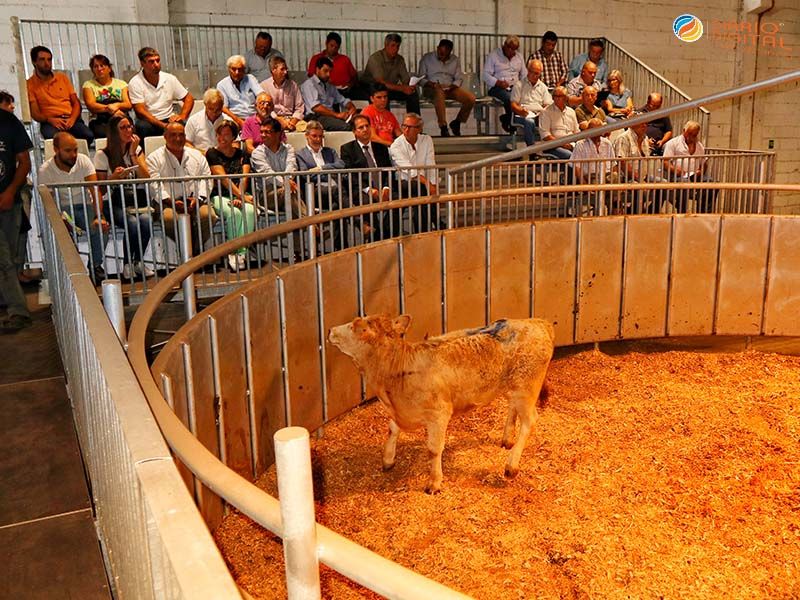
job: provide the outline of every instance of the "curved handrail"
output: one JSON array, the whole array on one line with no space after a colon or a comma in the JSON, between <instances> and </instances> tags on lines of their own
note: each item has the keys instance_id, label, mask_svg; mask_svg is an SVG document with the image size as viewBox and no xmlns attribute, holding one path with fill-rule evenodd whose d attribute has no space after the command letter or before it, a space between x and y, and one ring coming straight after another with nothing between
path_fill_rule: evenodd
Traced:
<instances>
[{"instance_id":1,"label":"curved handrail","mask_svg":"<svg viewBox=\"0 0 800 600\"><path fill-rule=\"evenodd\" d=\"M145 337L150 320L165 297L187 277L198 269L223 257L240 247L262 242L335 219L354 217L385 210L383 202L303 218L251 233L227 242L191 259L166 276L145 298L133 320L129 334L129 360L156 419L170 447L185 465L210 489L276 535L281 535L282 527L278 500L258 488L226 466L198 441L171 410L152 375L147 361ZM382 582L377 586L370 580L372 590L397 598L426 597L449 598L467 597L378 555L318 524L317 531L319 558L323 563L359 583L367 584L362 573L382 570ZM726 189L800 192L800 185L781 184L679 183L646 183L535 187L454 194L409 199L392 202L392 209L432 204L441 204L492 197L553 193L601 191L691 189Z\"/></svg>"}]
</instances>

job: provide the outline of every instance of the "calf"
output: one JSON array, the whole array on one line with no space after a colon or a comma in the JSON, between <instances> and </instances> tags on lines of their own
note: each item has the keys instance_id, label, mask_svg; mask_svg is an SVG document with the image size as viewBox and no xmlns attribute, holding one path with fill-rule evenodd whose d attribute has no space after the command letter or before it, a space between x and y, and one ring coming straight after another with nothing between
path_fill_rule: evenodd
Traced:
<instances>
[{"instance_id":1,"label":"calf","mask_svg":"<svg viewBox=\"0 0 800 600\"><path fill-rule=\"evenodd\" d=\"M351 323L332 328L328 340L352 358L390 415L390 433L383 450L383 467L385 471L394 467L397 438L400 430L413 430L425 426L427 433L427 446L431 462L429 479L425 491L432 494L440 491L443 477L441 462L446 430L451 416L485 404L500 396L508 398L509 408L502 439L502 446L511 449L505 470L507 478L518 474L520 458L536 416L536 405L553 352L554 331L550 323L541 319L499 320L486 327L458 331L414 343L406 342L404 335L410 323L408 314L393 318L381 315L354 319ZM512 448L512 439L518 415L520 422L519 434Z\"/></svg>"}]
</instances>

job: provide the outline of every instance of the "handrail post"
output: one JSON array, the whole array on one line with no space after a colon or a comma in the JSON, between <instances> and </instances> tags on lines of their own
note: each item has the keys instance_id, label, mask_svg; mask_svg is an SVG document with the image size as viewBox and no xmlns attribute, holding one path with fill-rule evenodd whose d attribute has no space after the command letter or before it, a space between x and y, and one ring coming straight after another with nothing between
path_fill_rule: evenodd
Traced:
<instances>
[{"instance_id":1,"label":"handrail post","mask_svg":"<svg viewBox=\"0 0 800 600\"><path fill-rule=\"evenodd\" d=\"M117 279L113 280L107 279L102 282L102 291L103 305L109 319L124 349L127 351L127 335L124 314L124 307L121 281Z\"/></svg>"},{"instance_id":2,"label":"handrail post","mask_svg":"<svg viewBox=\"0 0 800 600\"><path fill-rule=\"evenodd\" d=\"M179 247L182 263L188 262L192 257L192 249L191 220L189 214L180 214L178 217L178 229ZM196 304L194 278L194 272L185 278L182 283L182 287L184 298L184 310L187 321L193 318L196 313Z\"/></svg>"},{"instance_id":3,"label":"handrail post","mask_svg":"<svg viewBox=\"0 0 800 600\"><path fill-rule=\"evenodd\" d=\"M453 205L453 201L448 201L446 207L446 229L453 229L454 225ZM454 177L449 168L445 168L446 184L446 190L448 195L454 194Z\"/></svg>"},{"instance_id":4,"label":"handrail post","mask_svg":"<svg viewBox=\"0 0 800 600\"><path fill-rule=\"evenodd\" d=\"M274 435L276 466L281 515L288 598L292 600L315 600L321 598L319 571L319 562L317 554L316 529L313 495L309 432L303 427L288 427L279 430Z\"/></svg>"},{"instance_id":5,"label":"handrail post","mask_svg":"<svg viewBox=\"0 0 800 600\"><path fill-rule=\"evenodd\" d=\"M315 213L315 187L310 178L306 182L305 188L306 204L309 216L313 216ZM316 236L316 226L310 224L307 228L308 250L308 255L309 259L313 259L317 257Z\"/></svg>"}]
</instances>

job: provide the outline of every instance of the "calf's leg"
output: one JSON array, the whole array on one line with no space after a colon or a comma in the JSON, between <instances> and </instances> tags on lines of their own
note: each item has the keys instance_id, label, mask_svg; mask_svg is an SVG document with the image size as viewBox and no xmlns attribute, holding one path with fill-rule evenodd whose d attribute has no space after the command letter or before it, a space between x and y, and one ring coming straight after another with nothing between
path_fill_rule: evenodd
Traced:
<instances>
[{"instance_id":1,"label":"calf's leg","mask_svg":"<svg viewBox=\"0 0 800 600\"><path fill-rule=\"evenodd\" d=\"M503 448L510 449L512 446L512 440L515 428L517 413L512 399L509 399L509 404L507 417L504 428L501 445Z\"/></svg>"},{"instance_id":2,"label":"calf's leg","mask_svg":"<svg viewBox=\"0 0 800 600\"><path fill-rule=\"evenodd\" d=\"M441 415L427 425L427 446L430 462L430 473L428 482L425 488L425 492L429 494L434 494L440 492L443 478L442 465L442 455L445 443L446 431L450 417L450 413Z\"/></svg>"},{"instance_id":3,"label":"calf's leg","mask_svg":"<svg viewBox=\"0 0 800 600\"><path fill-rule=\"evenodd\" d=\"M522 452L526 446L529 435L535 421L537 415L536 404L540 389L543 381L543 377L537 380L532 390L520 390L513 393L510 401L515 407L520 420L520 426L517 439L511 450L505 470L505 476L509 478L515 477L519 471L519 464Z\"/></svg>"},{"instance_id":4,"label":"calf's leg","mask_svg":"<svg viewBox=\"0 0 800 600\"><path fill-rule=\"evenodd\" d=\"M392 418L389 423L389 436L386 441L384 446L382 460L382 467L385 472L393 468L395 463L396 450L396 446L400 430L399 427Z\"/></svg>"}]
</instances>

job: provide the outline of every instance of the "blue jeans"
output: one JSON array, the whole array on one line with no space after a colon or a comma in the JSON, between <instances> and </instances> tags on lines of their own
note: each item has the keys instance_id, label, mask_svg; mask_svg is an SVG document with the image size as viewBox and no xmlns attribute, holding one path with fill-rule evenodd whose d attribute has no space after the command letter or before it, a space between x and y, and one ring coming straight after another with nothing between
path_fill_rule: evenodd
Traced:
<instances>
[{"instance_id":1,"label":"blue jeans","mask_svg":"<svg viewBox=\"0 0 800 600\"><path fill-rule=\"evenodd\" d=\"M103 208L105 216L115 227L124 231L123 248L124 264L141 261L150 241L152 234L152 218L150 213L134 214L128 214L126 207L115 204L112 208L107 201Z\"/></svg>"},{"instance_id":2,"label":"blue jeans","mask_svg":"<svg viewBox=\"0 0 800 600\"><path fill-rule=\"evenodd\" d=\"M75 225L89 235L91 261L89 266L90 270L99 266L104 267L105 261L105 246L107 238L100 225L91 226L95 219L95 211L94 206L88 203L88 198L86 205L82 204L80 197L74 197L72 205L69 202L69 197L66 195L60 199L60 204L61 210L71 217Z\"/></svg>"},{"instance_id":3,"label":"blue jeans","mask_svg":"<svg viewBox=\"0 0 800 600\"><path fill-rule=\"evenodd\" d=\"M88 145L91 146L95 137L92 131L83 121L79 116L72 128L66 130L76 138L87 140ZM53 138L55 134L60 131L49 123L45 122L40 122L40 130L43 138L48 139Z\"/></svg>"},{"instance_id":4,"label":"blue jeans","mask_svg":"<svg viewBox=\"0 0 800 600\"><path fill-rule=\"evenodd\" d=\"M496 98L502 102L507 115L511 115L511 94L510 89L505 89L495 86L494 86L489 89L487 93L491 96Z\"/></svg>"},{"instance_id":5,"label":"blue jeans","mask_svg":"<svg viewBox=\"0 0 800 600\"><path fill-rule=\"evenodd\" d=\"M525 143L528 146L532 145L535 141L541 140L536 120L525 117L515 116L514 119L514 123L523 127L523 135Z\"/></svg>"},{"instance_id":6,"label":"blue jeans","mask_svg":"<svg viewBox=\"0 0 800 600\"><path fill-rule=\"evenodd\" d=\"M561 147L557 147L546 151L545 153L546 155L556 159L561 159L565 160L570 159L572 154L571 150Z\"/></svg>"}]
</instances>

